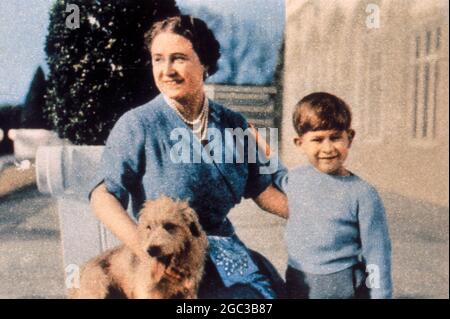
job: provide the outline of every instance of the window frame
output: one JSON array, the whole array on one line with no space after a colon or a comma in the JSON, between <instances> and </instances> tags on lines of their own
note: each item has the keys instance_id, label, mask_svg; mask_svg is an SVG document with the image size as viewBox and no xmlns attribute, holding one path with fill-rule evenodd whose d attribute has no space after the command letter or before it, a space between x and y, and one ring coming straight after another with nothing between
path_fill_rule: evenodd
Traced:
<instances>
[{"instance_id":1,"label":"window frame","mask_svg":"<svg viewBox=\"0 0 450 319\"><path fill-rule=\"evenodd\" d=\"M442 73L439 66L444 58L444 34L445 30L443 20L438 20L428 21L422 22L417 28L412 29L408 39L408 71L409 75L408 80L409 92L407 101L408 109L408 117L407 134L410 145L424 147L433 147L438 144L437 135L437 109L439 105L439 86L442 81ZM427 50L428 33L431 33L431 41L430 45L433 50ZM439 38L439 47L435 46ZM436 36L439 29L440 37ZM428 68L428 72L424 70Z\"/></svg>"}]
</instances>

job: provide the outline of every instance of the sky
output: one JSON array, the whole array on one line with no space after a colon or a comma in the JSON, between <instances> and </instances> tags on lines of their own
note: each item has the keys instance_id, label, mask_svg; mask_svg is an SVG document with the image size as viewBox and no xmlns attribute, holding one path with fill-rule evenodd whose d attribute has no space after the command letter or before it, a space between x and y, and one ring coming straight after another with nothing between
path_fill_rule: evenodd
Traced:
<instances>
[{"instance_id":1,"label":"sky","mask_svg":"<svg viewBox=\"0 0 450 319\"><path fill-rule=\"evenodd\" d=\"M11 103L21 103L27 91L33 75L37 67L45 63L44 43L48 22L48 11L53 1L47 0L0 0L0 104L8 102Z\"/></svg>"},{"instance_id":2,"label":"sky","mask_svg":"<svg viewBox=\"0 0 450 319\"><path fill-rule=\"evenodd\" d=\"M48 24L48 12L54 0L0 0L0 104L18 104L23 102L33 75L38 66L42 66L45 72L47 70L45 60L44 45ZM279 39L284 26L284 0L177 0L179 7L188 11L193 7L204 6L216 13L227 15L232 15L239 21L253 21L264 29L269 39ZM277 53L275 47L279 44L275 43L273 55Z\"/></svg>"},{"instance_id":3,"label":"sky","mask_svg":"<svg viewBox=\"0 0 450 319\"><path fill-rule=\"evenodd\" d=\"M178 0L177 3L181 6L186 6L193 5L197 6L202 5L206 6L218 12L231 13L238 16L242 19L249 19L260 20L268 17L272 17L274 22L284 24L284 0Z\"/></svg>"}]
</instances>

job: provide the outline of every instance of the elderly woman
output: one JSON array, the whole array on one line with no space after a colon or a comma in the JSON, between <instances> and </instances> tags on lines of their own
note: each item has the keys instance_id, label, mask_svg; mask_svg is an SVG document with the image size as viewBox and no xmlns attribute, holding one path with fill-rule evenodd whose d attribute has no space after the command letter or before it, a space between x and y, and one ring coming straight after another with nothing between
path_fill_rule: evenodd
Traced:
<instances>
[{"instance_id":1,"label":"elderly woman","mask_svg":"<svg viewBox=\"0 0 450 319\"><path fill-rule=\"evenodd\" d=\"M249 160L248 148L250 144L246 138L225 139L225 129L248 129L249 125L243 116L207 99L204 92L204 79L216 72L220 46L211 31L202 20L188 16L176 16L156 23L146 35L146 42L151 55L154 80L161 94L151 101L126 113L120 118L111 132L104 151L98 185L91 194L91 206L97 217L140 258L149 258L139 245L135 222L125 211L130 196L135 217L145 199L154 199L162 195L187 200L197 213L201 224L209 238L209 252L199 293L199 298L276 298L280 278L269 262L260 255L249 250L237 237L227 215L232 207L239 203L242 198L252 198L262 209L283 217L287 216L287 198L272 185L272 175L259 172L262 164L258 156L256 162ZM197 150L205 151L212 140L209 131L213 128L221 133L223 145L224 149L235 149L241 142L244 147L244 161L237 160L238 152L234 152L232 164L213 155L210 161L195 162L175 159L173 151L181 143L185 143L191 159ZM179 139L177 133L180 129L189 132L190 138Z\"/></svg>"}]
</instances>

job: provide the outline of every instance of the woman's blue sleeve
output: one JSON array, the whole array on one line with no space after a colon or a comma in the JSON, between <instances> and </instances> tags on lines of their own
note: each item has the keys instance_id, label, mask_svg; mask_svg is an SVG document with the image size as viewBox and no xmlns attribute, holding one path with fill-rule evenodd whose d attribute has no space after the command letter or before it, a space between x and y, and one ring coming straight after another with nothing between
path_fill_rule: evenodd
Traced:
<instances>
[{"instance_id":1,"label":"woman's blue sleeve","mask_svg":"<svg viewBox=\"0 0 450 319\"><path fill-rule=\"evenodd\" d=\"M145 129L140 120L131 112L127 112L119 119L113 128L107 140L103 153L96 179L97 185L103 182L109 192L117 198L125 209L127 208L130 194L134 192L139 185L145 165Z\"/></svg>"},{"instance_id":2,"label":"woman's blue sleeve","mask_svg":"<svg viewBox=\"0 0 450 319\"><path fill-rule=\"evenodd\" d=\"M280 158L278 158L278 170L273 174L272 175L272 180L273 184L276 188L284 193L286 193L287 186L288 180L288 170Z\"/></svg>"}]
</instances>

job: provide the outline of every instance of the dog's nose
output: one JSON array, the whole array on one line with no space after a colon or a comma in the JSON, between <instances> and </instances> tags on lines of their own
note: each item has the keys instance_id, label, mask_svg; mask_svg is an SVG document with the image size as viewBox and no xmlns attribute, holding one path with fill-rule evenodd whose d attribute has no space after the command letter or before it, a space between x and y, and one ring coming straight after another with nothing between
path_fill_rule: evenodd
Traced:
<instances>
[{"instance_id":1,"label":"dog's nose","mask_svg":"<svg viewBox=\"0 0 450 319\"><path fill-rule=\"evenodd\" d=\"M153 257L158 257L161 253L161 248L158 246L151 246L147 251L150 256Z\"/></svg>"}]
</instances>

